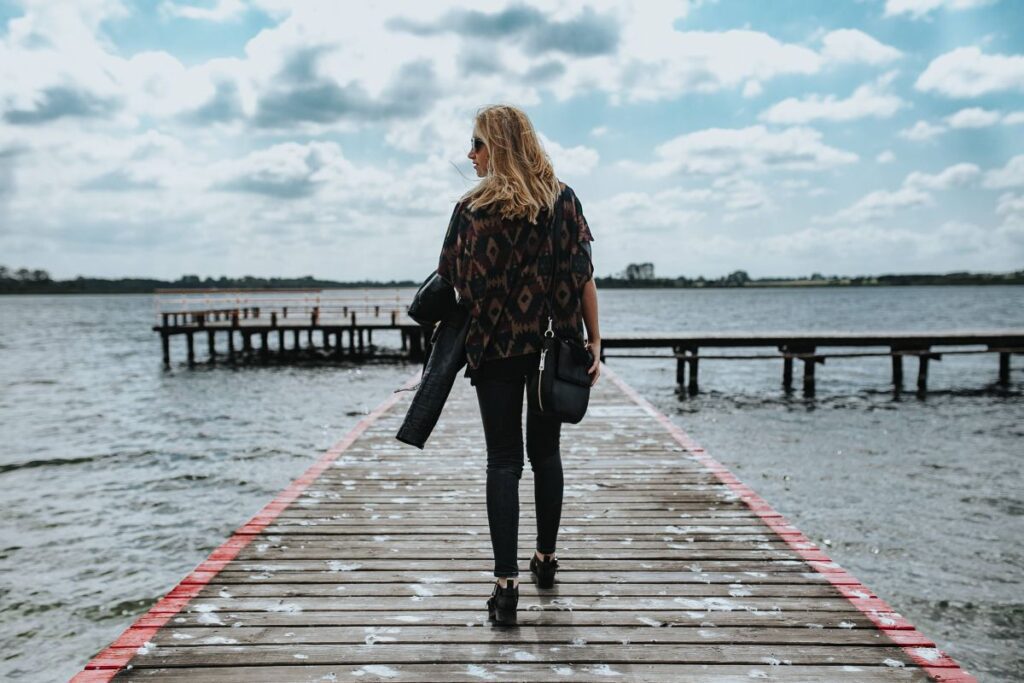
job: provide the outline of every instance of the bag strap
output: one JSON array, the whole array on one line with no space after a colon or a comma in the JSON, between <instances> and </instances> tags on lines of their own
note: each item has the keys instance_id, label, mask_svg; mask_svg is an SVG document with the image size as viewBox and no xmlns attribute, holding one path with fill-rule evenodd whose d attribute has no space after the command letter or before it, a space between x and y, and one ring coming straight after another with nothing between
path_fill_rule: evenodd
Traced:
<instances>
[{"instance_id":1,"label":"bag strap","mask_svg":"<svg viewBox=\"0 0 1024 683\"><path fill-rule=\"evenodd\" d=\"M543 334L544 337L554 337L553 322L554 310L552 292L558 271L560 252L560 235L558 229L558 217L559 213L557 209L563 193L561 191L556 199L551 222L550 236L552 243L552 265L551 274L545 294L548 312L548 325L546 330Z\"/></svg>"}]
</instances>

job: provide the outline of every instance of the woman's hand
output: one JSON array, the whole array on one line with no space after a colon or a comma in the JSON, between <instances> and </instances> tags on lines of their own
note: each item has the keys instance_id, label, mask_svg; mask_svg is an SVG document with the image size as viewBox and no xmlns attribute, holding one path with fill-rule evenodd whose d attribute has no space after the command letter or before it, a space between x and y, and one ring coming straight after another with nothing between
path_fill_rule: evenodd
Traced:
<instances>
[{"instance_id":1,"label":"woman's hand","mask_svg":"<svg viewBox=\"0 0 1024 683\"><path fill-rule=\"evenodd\" d=\"M600 339L587 341L586 347L593 355L594 361L588 370L588 374L592 375L591 383L590 386L594 386L600 375L601 351L601 343Z\"/></svg>"}]
</instances>

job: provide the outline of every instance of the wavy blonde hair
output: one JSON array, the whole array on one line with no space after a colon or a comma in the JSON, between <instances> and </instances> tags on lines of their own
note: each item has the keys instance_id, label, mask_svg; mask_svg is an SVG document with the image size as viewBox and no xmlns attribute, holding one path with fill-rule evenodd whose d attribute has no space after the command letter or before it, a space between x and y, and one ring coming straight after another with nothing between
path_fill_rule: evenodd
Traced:
<instances>
[{"instance_id":1,"label":"wavy blonde hair","mask_svg":"<svg viewBox=\"0 0 1024 683\"><path fill-rule=\"evenodd\" d=\"M528 116L519 108L509 105L491 105L478 110L475 120L475 130L487 146L489 157L487 175L463 196L471 210L494 206L502 217L509 219L526 218L535 223L542 208L552 209L560 191L560 186L551 163Z\"/></svg>"}]
</instances>

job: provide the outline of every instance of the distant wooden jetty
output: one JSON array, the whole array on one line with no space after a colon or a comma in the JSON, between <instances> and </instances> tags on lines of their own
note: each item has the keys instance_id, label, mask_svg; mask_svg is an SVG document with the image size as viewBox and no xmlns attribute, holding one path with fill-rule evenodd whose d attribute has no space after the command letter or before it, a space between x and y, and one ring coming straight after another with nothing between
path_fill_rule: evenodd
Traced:
<instances>
[{"instance_id":1,"label":"distant wooden jetty","mask_svg":"<svg viewBox=\"0 0 1024 683\"><path fill-rule=\"evenodd\" d=\"M975 680L883 600L836 563L608 368L594 392L588 419L563 431L566 491L558 551L562 566L553 591L533 588L525 564L532 549L534 513L529 466L524 473L520 538L522 582L518 628L496 630L487 624L484 602L490 591L491 561L484 496L483 440L475 400L466 382L459 382L426 449L419 453L394 439L410 394L396 392L87 664L73 682L162 680L195 683L235 681L498 681L611 680L651 682L766 680L840 682L927 681L967 682Z\"/></svg>"},{"instance_id":2,"label":"distant wooden jetty","mask_svg":"<svg viewBox=\"0 0 1024 683\"><path fill-rule=\"evenodd\" d=\"M815 367L830 358L891 357L892 385L897 392L902 389L904 375L903 358L908 357L918 359L917 390L920 394L927 390L929 362L941 360L944 355L997 354L999 359L997 382L1003 387L1010 383L1010 355L1024 353L1024 329L1005 330L975 330L853 333L849 332L774 333L730 332L639 333L604 337L602 345L603 359L630 358L675 358L677 388L696 394L699 388L698 375L699 361L746 360L782 360L782 387L788 391L793 387L793 360L803 363L803 390L810 395L815 391ZM702 350L722 348L760 348L773 348L777 353L739 354L706 354ZM612 348L627 349L669 348L673 355L625 353L606 354Z\"/></svg>"},{"instance_id":3,"label":"distant wooden jetty","mask_svg":"<svg viewBox=\"0 0 1024 683\"><path fill-rule=\"evenodd\" d=\"M206 337L207 363L249 361L272 363L331 360L420 360L429 348L430 331L407 317L407 301L372 290L302 290L247 292L176 290L159 290L156 332L160 333L164 367L171 368L171 339L185 337L187 365L196 366L195 336ZM1004 387L1010 383L1011 355L1024 353L1024 329L862 333L840 332L698 332L613 334L603 338L602 359L663 358L676 361L676 389L692 394L699 391L699 361L781 360L783 390L792 390L794 360L803 364L802 388L806 395L815 393L816 367L831 359L891 357L893 388L900 393L904 380L904 357L918 359L916 387L918 394L927 391L929 361L940 361L944 355L998 354L997 384ZM390 348L374 345L374 332L391 334L398 345ZM706 353L710 349L752 349L769 348L771 353ZM612 349L667 349L668 353L607 353ZM218 351L217 339L226 339Z\"/></svg>"}]
</instances>

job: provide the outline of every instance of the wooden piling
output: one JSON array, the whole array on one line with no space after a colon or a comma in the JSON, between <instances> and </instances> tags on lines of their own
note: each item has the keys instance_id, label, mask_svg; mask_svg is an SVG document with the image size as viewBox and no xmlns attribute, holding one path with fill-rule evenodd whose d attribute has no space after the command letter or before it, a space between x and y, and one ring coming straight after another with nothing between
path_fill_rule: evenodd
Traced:
<instances>
[{"instance_id":1,"label":"wooden piling","mask_svg":"<svg viewBox=\"0 0 1024 683\"><path fill-rule=\"evenodd\" d=\"M235 335L234 330L229 329L227 333L228 339L228 357L230 361L234 362L236 353L235 346Z\"/></svg>"},{"instance_id":2,"label":"wooden piling","mask_svg":"<svg viewBox=\"0 0 1024 683\"><path fill-rule=\"evenodd\" d=\"M699 361L697 348L691 348L688 352L691 357L686 360L689 366L688 371L689 376L687 386L688 393L694 395L698 393L698 365Z\"/></svg>"},{"instance_id":3,"label":"wooden piling","mask_svg":"<svg viewBox=\"0 0 1024 683\"><path fill-rule=\"evenodd\" d=\"M803 392L808 395L813 395L815 391L815 372L816 360L813 356L809 358L803 358ZM816 351L814 347L802 349L802 352L812 354Z\"/></svg>"},{"instance_id":4,"label":"wooden piling","mask_svg":"<svg viewBox=\"0 0 1024 683\"><path fill-rule=\"evenodd\" d=\"M892 383L896 391L902 390L903 378L903 355L896 349L892 349L893 354L891 358L892 370Z\"/></svg>"},{"instance_id":5,"label":"wooden piling","mask_svg":"<svg viewBox=\"0 0 1024 683\"><path fill-rule=\"evenodd\" d=\"M260 357L262 360L266 360L269 351L268 346L268 331L265 330L260 332L261 344L259 352Z\"/></svg>"},{"instance_id":6,"label":"wooden piling","mask_svg":"<svg viewBox=\"0 0 1024 683\"><path fill-rule=\"evenodd\" d=\"M166 332L161 332L161 340L163 363L165 369L170 369L170 365L169 334Z\"/></svg>"},{"instance_id":7,"label":"wooden piling","mask_svg":"<svg viewBox=\"0 0 1024 683\"><path fill-rule=\"evenodd\" d=\"M187 360L189 367L194 366L195 362L193 332L190 331L186 333L187 345Z\"/></svg>"},{"instance_id":8,"label":"wooden piling","mask_svg":"<svg viewBox=\"0 0 1024 683\"><path fill-rule=\"evenodd\" d=\"M999 352L999 367L998 384L1001 386L1008 386L1010 379L1010 352Z\"/></svg>"},{"instance_id":9,"label":"wooden piling","mask_svg":"<svg viewBox=\"0 0 1024 683\"><path fill-rule=\"evenodd\" d=\"M788 392L792 390L793 368L793 358L787 355L783 360L783 377L782 382L784 390Z\"/></svg>"},{"instance_id":10,"label":"wooden piling","mask_svg":"<svg viewBox=\"0 0 1024 683\"><path fill-rule=\"evenodd\" d=\"M919 368L917 382L917 389L919 393L926 393L927 387L929 357L928 353L923 353L918 356L919 364Z\"/></svg>"},{"instance_id":11,"label":"wooden piling","mask_svg":"<svg viewBox=\"0 0 1024 683\"><path fill-rule=\"evenodd\" d=\"M215 363L215 358L216 354L215 349L215 330L207 330L207 341L209 361L211 363Z\"/></svg>"}]
</instances>

